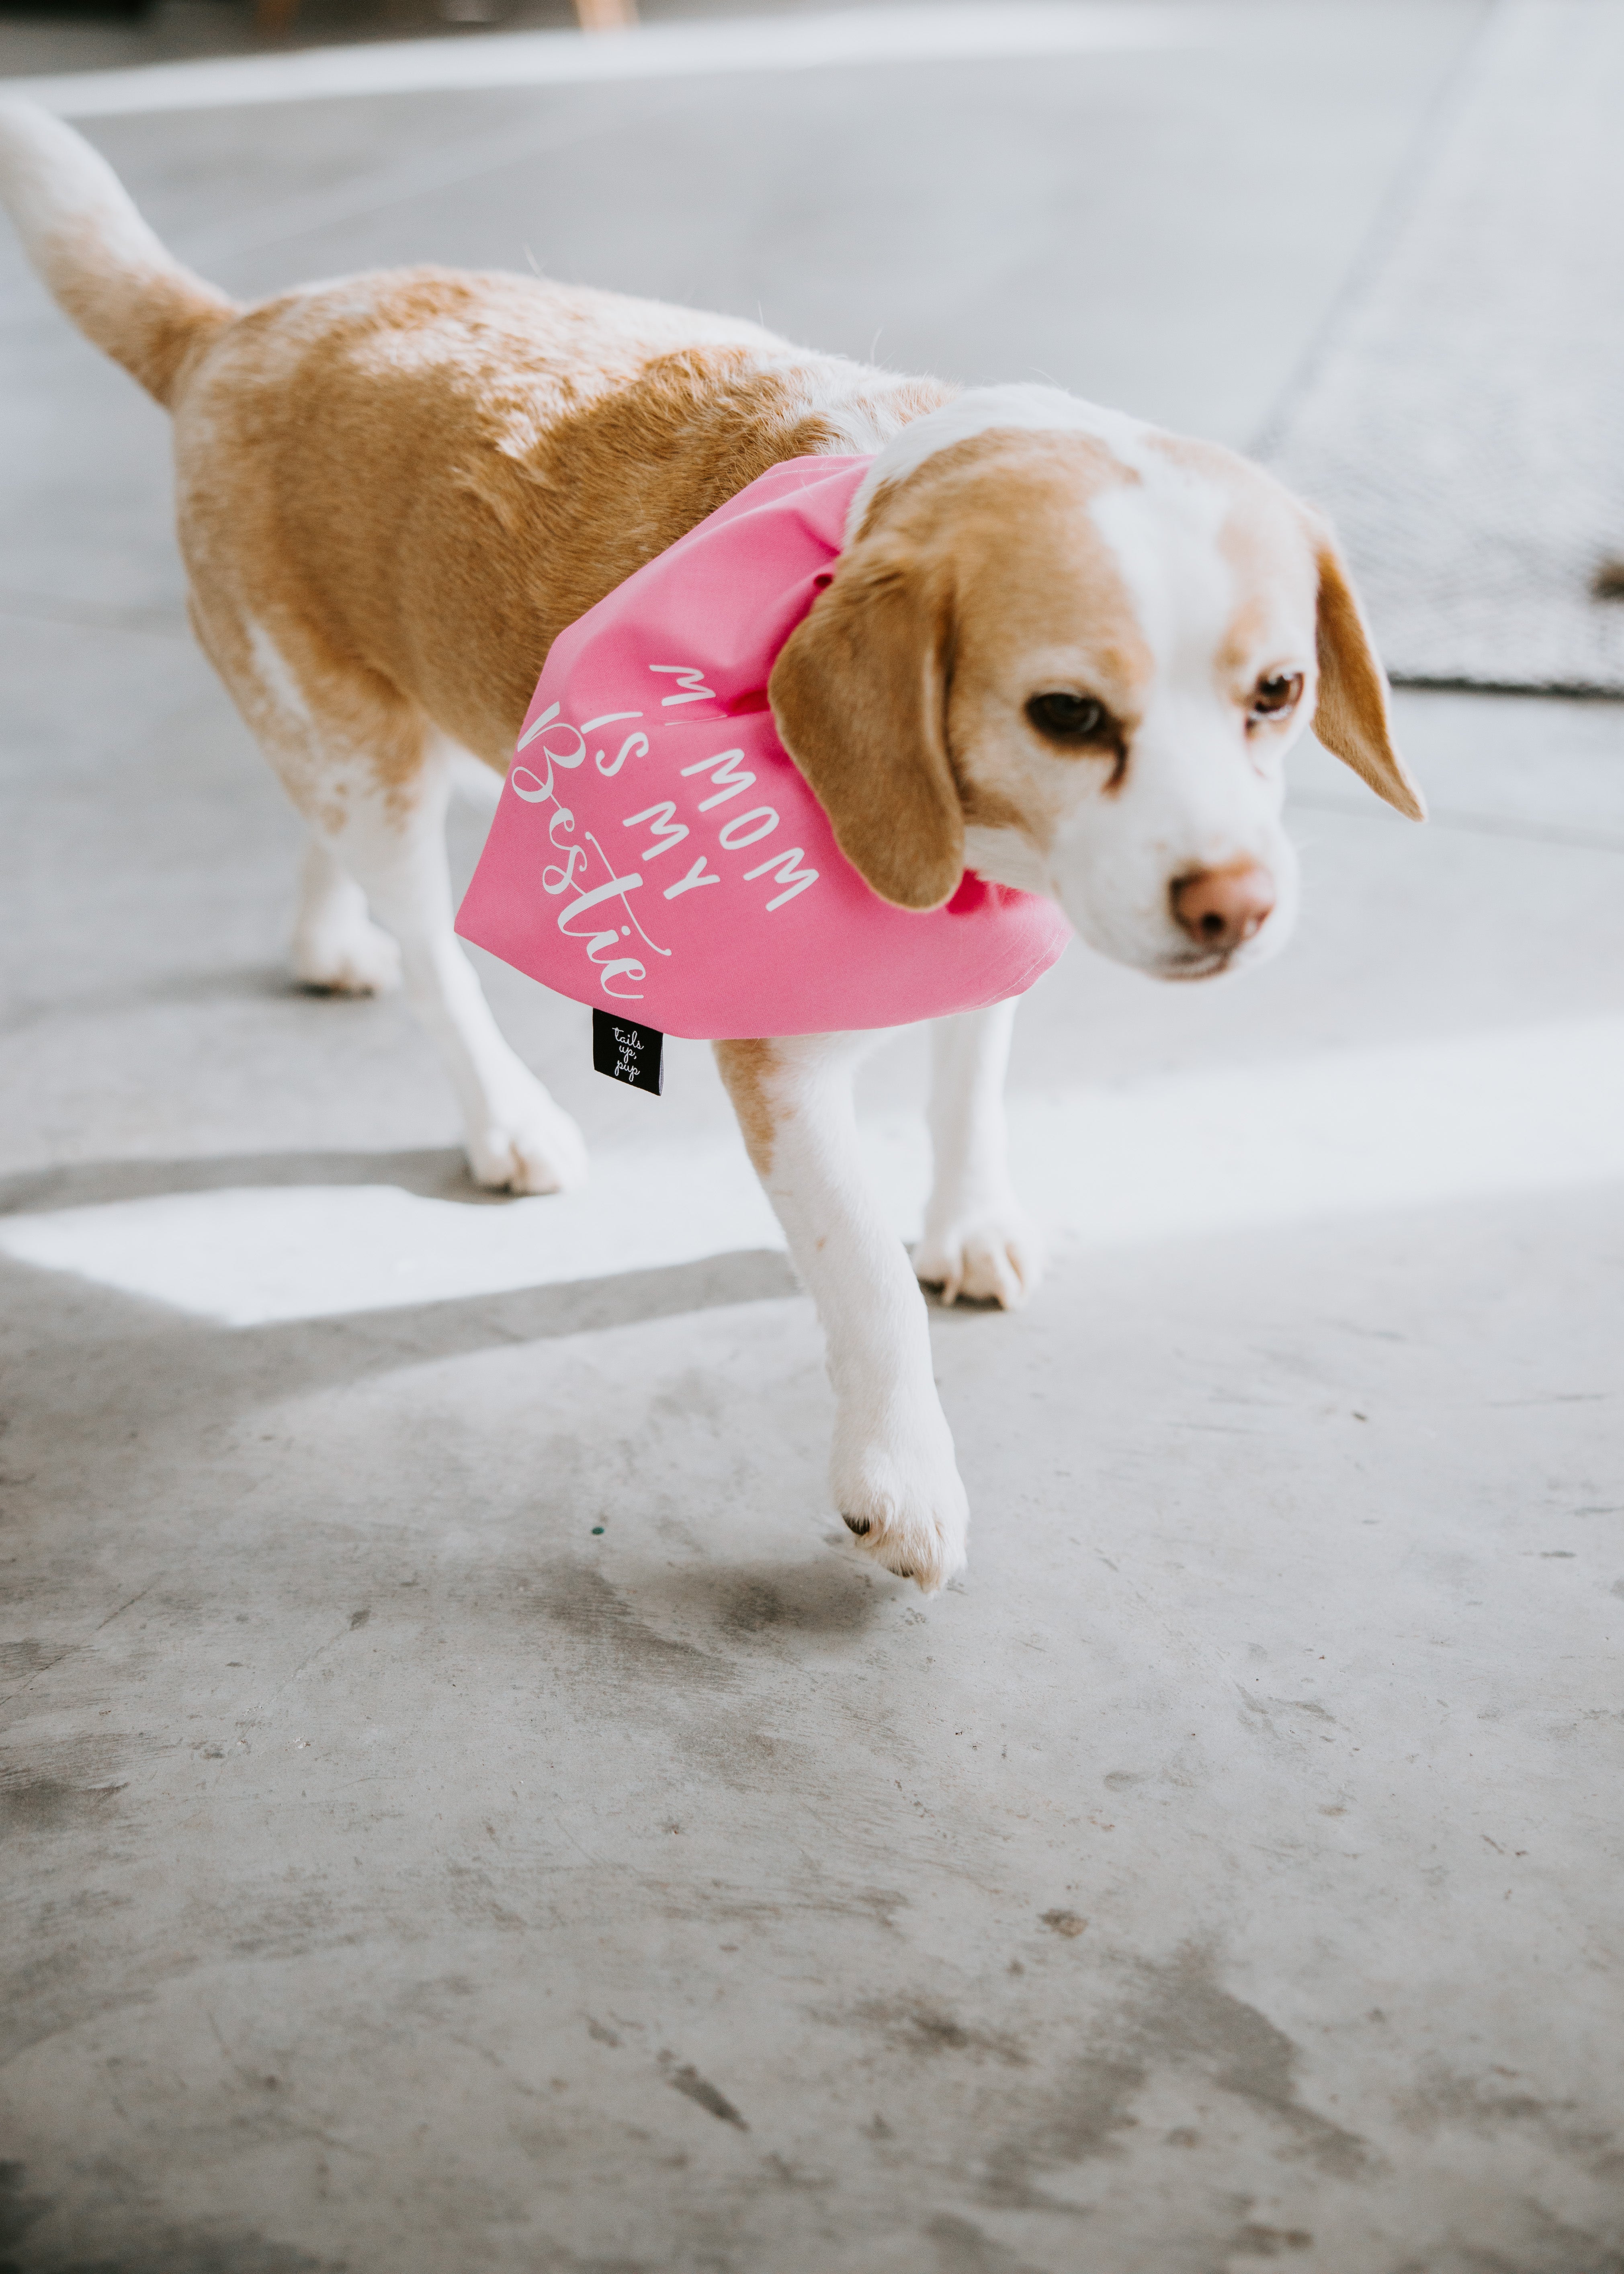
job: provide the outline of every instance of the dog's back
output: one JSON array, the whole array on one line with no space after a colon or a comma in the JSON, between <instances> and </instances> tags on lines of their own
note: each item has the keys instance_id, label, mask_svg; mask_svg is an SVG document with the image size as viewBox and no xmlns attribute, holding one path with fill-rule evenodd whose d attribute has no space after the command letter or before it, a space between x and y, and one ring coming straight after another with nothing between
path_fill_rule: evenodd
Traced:
<instances>
[{"instance_id":1,"label":"dog's back","mask_svg":"<svg viewBox=\"0 0 1624 2274\"><path fill-rule=\"evenodd\" d=\"M829 449L870 450L950 391L791 348L752 322L520 275L417 267L340 278L244 307L191 272L161 245L103 160L72 130L29 103L0 102L0 190L36 269L67 315L175 414L178 523L199 636L241 703L254 626L268 631L297 677L352 664L410 701L458 742L501 768L552 639L613 588L778 460Z\"/></svg>"}]
</instances>

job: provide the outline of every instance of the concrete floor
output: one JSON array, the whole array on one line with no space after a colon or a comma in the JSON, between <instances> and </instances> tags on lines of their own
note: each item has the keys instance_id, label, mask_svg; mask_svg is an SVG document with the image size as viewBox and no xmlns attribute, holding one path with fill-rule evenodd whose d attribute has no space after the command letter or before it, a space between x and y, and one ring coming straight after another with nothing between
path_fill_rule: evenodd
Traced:
<instances>
[{"instance_id":1,"label":"concrete floor","mask_svg":"<svg viewBox=\"0 0 1624 2274\"><path fill-rule=\"evenodd\" d=\"M827 1398L815 1326L755 1201L705 1051L680 1044L658 1105L590 1074L583 1013L486 965L506 1028L590 1129L600 1171L579 1201L486 1201L462 1179L449 1099L399 1005L304 999L282 975L295 828L182 626L159 415L49 311L0 245L5 1116L0 1133L0 1678L10 1747L0 1779L0 2270L56 2274L1235 2274L1274 2258L1312 2274L1616 2274L1624 2265L1619 1307L1624 1276L1624 719L1614 707L1410 696L1401 718L1437 817L1412 831L1312 751L1297 770L1308 907L1289 953L1236 988L1166 991L1071 951L1025 1014L1012 1081L1028 1184L1059 1229L1052 1277L1023 1314L937 1314L937 1364L976 1515L967 1580L931 1604L862 1566L823 1499ZM727 93L693 83L125 118L95 131L166 233L237 290L402 257L522 264L756 312L803 337L967 377L1035 372L1234 441L1256 433L1318 329L1479 16L1471 5L1214 5L1208 45L1064 64L805 77ZM904 1223L917 1197L916 1039L900 1038L866 1080L876 1148Z\"/></svg>"}]
</instances>

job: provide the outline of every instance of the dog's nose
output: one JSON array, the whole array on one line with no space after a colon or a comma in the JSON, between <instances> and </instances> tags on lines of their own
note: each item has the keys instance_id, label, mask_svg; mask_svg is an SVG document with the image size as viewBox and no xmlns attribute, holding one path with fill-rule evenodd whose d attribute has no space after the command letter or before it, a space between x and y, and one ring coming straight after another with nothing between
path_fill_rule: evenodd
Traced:
<instances>
[{"instance_id":1,"label":"dog's nose","mask_svg":"<svg viewBox=\"0 0 1624 2274\"><path fill-rule=\"evenodd\" d=\"M1274 883L1267 872L1255 862L1245 862L1218 870L1199 870L1176 882L1171 891L1172 907L1177 922L1198 945L1214 952L1229 953L1253 937L1267 919L1276 904Z\"/></svg>"}]
</instances>

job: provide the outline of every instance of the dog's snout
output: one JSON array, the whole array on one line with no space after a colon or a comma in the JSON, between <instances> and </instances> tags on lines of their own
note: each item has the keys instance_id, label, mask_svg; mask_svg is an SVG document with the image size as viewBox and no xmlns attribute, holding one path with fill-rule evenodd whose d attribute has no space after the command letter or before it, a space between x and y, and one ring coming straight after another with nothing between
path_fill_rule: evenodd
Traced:
<instances>
[{"instance_id":1,"label":"dog's snout","mask_svg":"<svg viewBox=\"0 0 1624 2274\"><path fill-rule=\"evenodd\" d=\"M1255 862L1247 862L1216 870L1200 870L1177 881L1170 891L1173 912L1177 923L1199 946L1214 953L1229 953L1252 938L1262 927L1275 906L1275 889L1270 875Z\"/></svg>"}]
</instances>

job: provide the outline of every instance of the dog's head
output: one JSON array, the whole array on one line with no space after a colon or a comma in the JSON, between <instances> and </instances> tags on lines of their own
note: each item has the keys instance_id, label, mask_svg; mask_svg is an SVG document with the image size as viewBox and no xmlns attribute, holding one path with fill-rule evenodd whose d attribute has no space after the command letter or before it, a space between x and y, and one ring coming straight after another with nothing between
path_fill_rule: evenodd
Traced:
<instances>
[{"instance_id":1,"label":"dog's head","mask_svg":"<svg viewBox=\"0 0 1624 2274\"><path fill-rule=\"evenodd\" d=\"M781 736L828 813L844 853L885 900L924 910L949 899L965 870L1052 897L1091 945L1162 977L1202 977L1260 960L1284 938L1295 912L1297 863L1281 823L1284 754L1312 718L1320 738L1401 812L1420 819L1425 806L1392 741L1386 683L1344 565L1327 529L1266 473L1225 449L1159 433L1050 389L1008 388L969 395L906 429L881 454L854 502L848 541L828 585L777 660L770 694Z\"/></svg>"}]
</instances>

